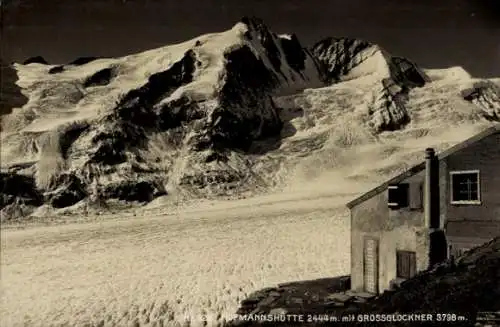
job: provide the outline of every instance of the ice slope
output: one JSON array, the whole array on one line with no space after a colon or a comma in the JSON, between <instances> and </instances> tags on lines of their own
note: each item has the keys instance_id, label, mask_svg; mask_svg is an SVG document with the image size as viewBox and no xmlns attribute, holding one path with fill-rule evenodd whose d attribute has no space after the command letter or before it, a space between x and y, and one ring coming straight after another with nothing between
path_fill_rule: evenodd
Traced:
<instances>
[{"instance_id":1,"label":"ice slope","mask_svg":"<svg viewBox=\"0 0 500 327\"><path fill-rule=\"evenodd\" d=\"M386 117L370 114L373 103L373 86L369 83L361 83L359 78L327 87L307 90L301 94L276 99L276 104L282 108L282 115L288 117L283 132L291 135L281 141L279 151L271 152L258 159L262 161L280 163L277 176L287 181L287 190L308 190L312 192L322 190L331 194L352 194L353 198L386 179L423 160L423 148L434 147L439 151L462 141L497 122L487 119L485 109L463 98L461 92L476 84L479 80L473 78L460 68L439 69L424 71L433 80L421 87L410 90L405 107L408 123L394 131L375 132L374 121L383 121ZM259 167L269 167L269 164L261 163ZM265 173L257 172L260 176Z\"/></svg>"}]
</instances>

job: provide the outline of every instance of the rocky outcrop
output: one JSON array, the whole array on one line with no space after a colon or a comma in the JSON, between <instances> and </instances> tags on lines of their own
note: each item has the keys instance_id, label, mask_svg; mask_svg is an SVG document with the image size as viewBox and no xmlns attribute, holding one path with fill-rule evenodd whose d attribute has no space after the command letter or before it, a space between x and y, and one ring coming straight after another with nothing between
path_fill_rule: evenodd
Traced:
<instances>
[{"instance_id":1,"label":"rocky outcrop","mask_svg":"<svg viewBox=\"0 0 500 327\"><path fill-rule=\"evenodd\" d=\"M57 74L63 72L65 69L63 65L57 65L59 66L55 66L49 69L48 73L51 74Z\"/></svg>"},{"instance_id":2,"label":"rocky outcrop","mask_svg":"<svg viewBox=\"0 0 500 327\"><path fill-rule=\"evenodd\" d=\"M347 75L356 67L357 67L367 60L373 57L375 53L380 52L377 47L368 42L359 39L339 38L330 37L318 42L312 47L311 52L318 62L323 72L325 83L329 84L339 82L343 77ZM364 73L369 73L369 71L364 71Z\"/></svg>"},{"instance_id":3,"label":"rocky outcrop","mask_svg":"<svg viewBox=\"0 0 500 327\"><path fill-rule=\"evenodd\" d=\"M45 198L45 202L50 204L53 208L62 208L70 206L76 204L87 196L85 186L79 178L72 173L65 173L58 176L56 181L54 181L53 186L47 190L44 194Z\"/></svg>"},{"instance_id":4,"label":"rocky outcrop","mask_svg":"<svg viewBox=\"0 0 500 327\"><path fill-rule=\"evenodd\" d=\"M38 191L33 177L19 174L12 172L0 172L0 221L3 222L11 219L18 218L31 214L34 209L44 203L43 194Z\"/></svg>"},{"instance_id":5,"label":"rocky outcrop","mask_svg":"<svg viewBox=\"0 0 500 327\"><path fill-rule=\"evenodd\" d=\"M264 49L266 57L269 59L275 71L280 72L281 70L282 61L280 57L280 52L278 47L275 41L276 35L270 31L261 19L254 17L243 17L241 22L247 25L249 29L245 36L250 40L254 39L251 32L255 33L258 40L262 45Z\"/></svg>"},{"instance_id":6,"label":"rocky outcrop","mask_svg":"<svg viewBox=\"0 0 500 327\"><path fill-rule=\"evenodd\" d=\"M254 292L240 302L240 306L236 313L241 316L260 314L265 314L280 311L284 314L292 314L304 311L308 312L308 309L316 310L318 306L325 306L332 305L332 295L350 290L350 276L340 276L332 278L325 278L314 280L291 282L278 285L275 287L269 287ZM245 326L246 324L242 321L233 321L231 326Z\"/></svg>"},{"instance_id":7,"label":"rocky outcrop","mask_svg":"<svg viewBox=\"0 0 500 327\"><path fill-rule=\"evenodd\" d=\"M18 108L22 106L27 103L28 99L25 95L22 94L21 89L16 83L18 80L18 75L16 71L13 66L4 61L5 60L0 59L0 87L1 91L0 102L0 116L5 115L11 113L13 108ZM1 126L0 129L1 132Z\"/></svg>"},{"instance_id":8,"label":"rocky outcrop","mask_svg":"<svg viewBox=\"0 0 500 327\"><path fill-rule=\"evenodd\" d=\"M87 57L80 57L68 63L67 65L72 65L79 66L84 65L88 63L96 60L100 58L99 57L89 56Z\"/></svg>"},{"instance_id":9,"label":"rocky outcrop","mask_svg":"<svg viewBox=\"0 0 500 327\"><path fill-rule=\"evenodd\" d=\"M419 68L416 64L405 58L399 57L392 57L389 63L391 74L392 79L399 85L405 86L409 88L420 87L424 86L427 83L431 82L431 80L424 71Z\"/></svg>"},{"instance_id":10,"label":"rocky outcrop","mask_svg":"<svg viewBox=\"0 0 500 327\"><path fill-rule=\"evenodd\" d=\"M467 89L462 91L462 95L464 99L475 104L484 110L484 116L488 119L494 121L500 121L500 86L491 81L481 81L475 83L472 88Z\"/></svg>"},{"instance_id":11,"label":"rocky outcrop","mask_svg":"<svg viewBox=\"0 0 500 327\"><path fill-rule=\"evenodd\" d=\"M280 36L279 41L280 39L281 46L284 52L285 58L289 64L295 71L299 72L303 71L306 67L305 63L307 58L308 53L306 48L305 50L300 43L300 42L295 34L288 36Z\"/></svg>"},{"instance_id":12,"label":"rocky outcrop","mask_svg":"<svg viewBox=\"0 0 500 327\"><path fill-rule=\"evenodd\" d=\"M336 83L361 77L370 79L374 85L373 100L369 107L369 123L375 132L391 131L403 128L409 121L409 114L405 104L408 98L410 90L417 87L421 87L430 82L430 78L415 64L404 58L391 56L378 46L362 40L345 38L328 38L319 42L312 47L311 52L318 61L326 83Z\"/></svg>"},{"instance_id":13,"label":"rocky outcrop","mask_svg":"<svg viewBox=\"0 0 500 327\"><path fill-rule=\"evenodd\" d=\"M43 197L37 190L34 179L31 177L14 173L0 172L0 210L4 208L4 207L13 203L17 200L20 200L27 205L38 206L43 203Z\"/></svg>"},{"instance_id":14,"label":"rocky outcrop","mask_svg":"<svg viewBox=\"0 0 500 327\"><path fill-rule=\"evenodd\" d=\"M142 160L132 153L134 148L146 146L148 131L157 130L169 125L173 117L162 114L162 110L156 111L154 106L160 99L166 97L177 88L192 81L196 59L193 51L188 51L181 60L174 64L170 69L150 75L146 84L136 89L131 90L123 96L109 113L99 121L102 129L92 137L91 142L93 150L89 157L88 165L102 165L109 166L122 164L132 156L139 160ZM87 166L85 170L95 170Z\"/></svg>"},{"instance_id":15,"label":"rocky outcrop","mask_svg":"<svg viewBox=\"0 0 500 327\"><path fill-rule=\"evenodd\" d=\"M316 59L307 48L303 47L295 35L277 35L268 28L261 19L254 17L244 17L241 21L247 28L244 36L253 52L257 51L263 53L257 57L263 61L265 68L274 74L278 84L275 90L278 93L291 93L299 91L309 87L319 87L324 86L321 76L321 72L318 68Z\"/></svg>"},{"instance_id":16,"label":"rocky outcrop","mask_svg":"<svg viewBox=\"0 0 500 327\"><path fill-rule=\"evenodd\" d=\"M121 181L117 183L110 184L105 186L100 193L100 196L105 199L116 199L129 202L135 201L142 202L148 202L159 196L166 195L167 193L162 183L159 183L153 180L154 181L129 181L125 182Z\"/></svg>"},{"instance_id":17,"label":"rocky outcrop","mask_svg":"<svg viewBox=\"0 0 500 327\"><path fill-rule=\"evenodd\" d=\"M226 54L227 66L226 81L220 92L220 106L212 113L209 139L214 147L220 149L229 148L235 149L248 150L252 141L259 138L278 134L281 129L281 122L271 97L272 90L277 86L277 82L261 60L255 57L248 45Z\"/></svg>"},{"instance_id":18,"label":"rocky outcrop","mask_svg":"<svg viewBox=\"0 0 500 327\"><path fill-rule=\"evenodd\" d=\"M392 78L396 84L410 88L423 86L425 83L430 82L430 78L415 64L404 58L392 56L377 45L360 39L342 38L337 38L331 37L320 41L311 48L311 52L318 62L324 73L325 83L335 83L344 80L367 75L374 75L380 78Z\"/></svg>"},{"instance_id":19,"label":"rocky outcrop","mask_svg":"<svg viewBox=\"0 0 500 327\"><path fill-rule=\"evenodd\" d=\"M402 87L390 78L386 78L381 81L381 85L377 86L373 92L373 100L369 107L368 115L370 116L369 124L377 134L384 131L393 131L401 129L410 122L410 116L405 104L408 99L408 88Z\"/></svg>"},{"instance_id":20,"label":"rocky outcrop","mask_svg":"<svg viewBox=\"0 0 500 327\"><path fill-rule=\"evenodd\" d=\"M113 68L106 68L101 70L100 70L88 77L86 79L83 85L86 88L96 86L101 86L109 84L109 83L113 77L114 73Z\"/></svg>"}]
</instances>

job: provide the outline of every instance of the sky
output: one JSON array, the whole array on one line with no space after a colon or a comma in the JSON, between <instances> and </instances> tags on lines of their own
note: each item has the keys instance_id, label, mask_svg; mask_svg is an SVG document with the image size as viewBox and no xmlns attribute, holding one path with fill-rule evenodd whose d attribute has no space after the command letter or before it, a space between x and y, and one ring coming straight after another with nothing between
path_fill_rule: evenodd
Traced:
<instances>
[{"instance_id":1,"label":"sky","mask_svg":"<svg viewBox=\"0 0 500 327\"><path fill-rule=\"evenodd\" d=\"M121 56L187 40L199 35L228 29L244 16L258 16L276 33L296 33L304 46L309 46L325 37L340 36L360 38L377 43L394 55L406 57L425 68L442 68L460 65L476 77L500 77L500 0L276 0L49 0L0 0L3 4L2 14L3 24L1 39L2 57L9 61L21 62L29 57L41 55L51 63L64 63L83 56Z\"/></svg>"}]
</instances>

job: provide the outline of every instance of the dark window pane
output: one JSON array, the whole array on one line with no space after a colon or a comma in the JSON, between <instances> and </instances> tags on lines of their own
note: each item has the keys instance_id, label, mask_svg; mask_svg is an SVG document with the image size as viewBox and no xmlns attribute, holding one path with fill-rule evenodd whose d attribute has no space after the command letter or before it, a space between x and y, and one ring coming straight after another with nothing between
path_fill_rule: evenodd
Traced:
<instances>
[{"instance_id":1,"label":"dark window pane","mask_svg":"<svg viewBox=\"0 0 500 327\"><path fill-rule=\"evenodd\" d=\"M395 204L399 204L399 193L398 186L390 186L390 187L388 190L388 201L390 204L395 203Z\"/></svg>"},{"instance_id":2,"label":"dark window pane","mask_svg":"<svg viewBox=\"0 0 500 327\"><path fill-rule=\"evenodd\" d=\"M478 187L479 189L478 180L478 174L474 173L460 173L452 175L452 191L453 201L471 201L478 200Z\"/></svg>"},{"instance_id":3,"label":"dark window pane","mask_svg":"<svg viewBox=\"0 0 500 327\"><path fill-rule=\"evenodd\" d=\"M406 207L409 205L409 184L405 183L401 183L401 184L394 185L390 185L388 188L388 201L389 207L393 208L397 208Z\"/></svg>"},{"instance_id":4,"label":"dark window pane","mask_svg":"<svg viewBox=\"0 0 500 327\"><path fill-rule=\"evenodd\" d=\"M400 207L407 207L409 204L409 184L407 183L401 183L403 184L399 184L399 191L400 189L399 195L399 199Z\"/></svg>"}]
</instances>

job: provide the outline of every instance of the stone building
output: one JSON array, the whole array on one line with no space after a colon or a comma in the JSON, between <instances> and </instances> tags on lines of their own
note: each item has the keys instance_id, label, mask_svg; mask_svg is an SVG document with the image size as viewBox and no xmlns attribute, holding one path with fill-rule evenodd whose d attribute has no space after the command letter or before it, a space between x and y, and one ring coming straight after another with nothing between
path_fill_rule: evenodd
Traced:
<instances>
[{"instance_id":1,"label":"stone building","mask_svg":"<svg viewBox=\"0 0 500 327\"><path fill-rule=\"evenodd\" d=\"M459 255L464 251L488 241L496 236L500 236L500 125L496 125L465 141L437 155L432 148L426 149L424 161L361 196L347 204L351 214L351 288L356 291L379 293L404 280L446 259L451 255Z\"/></svg>"}]
</instances>

